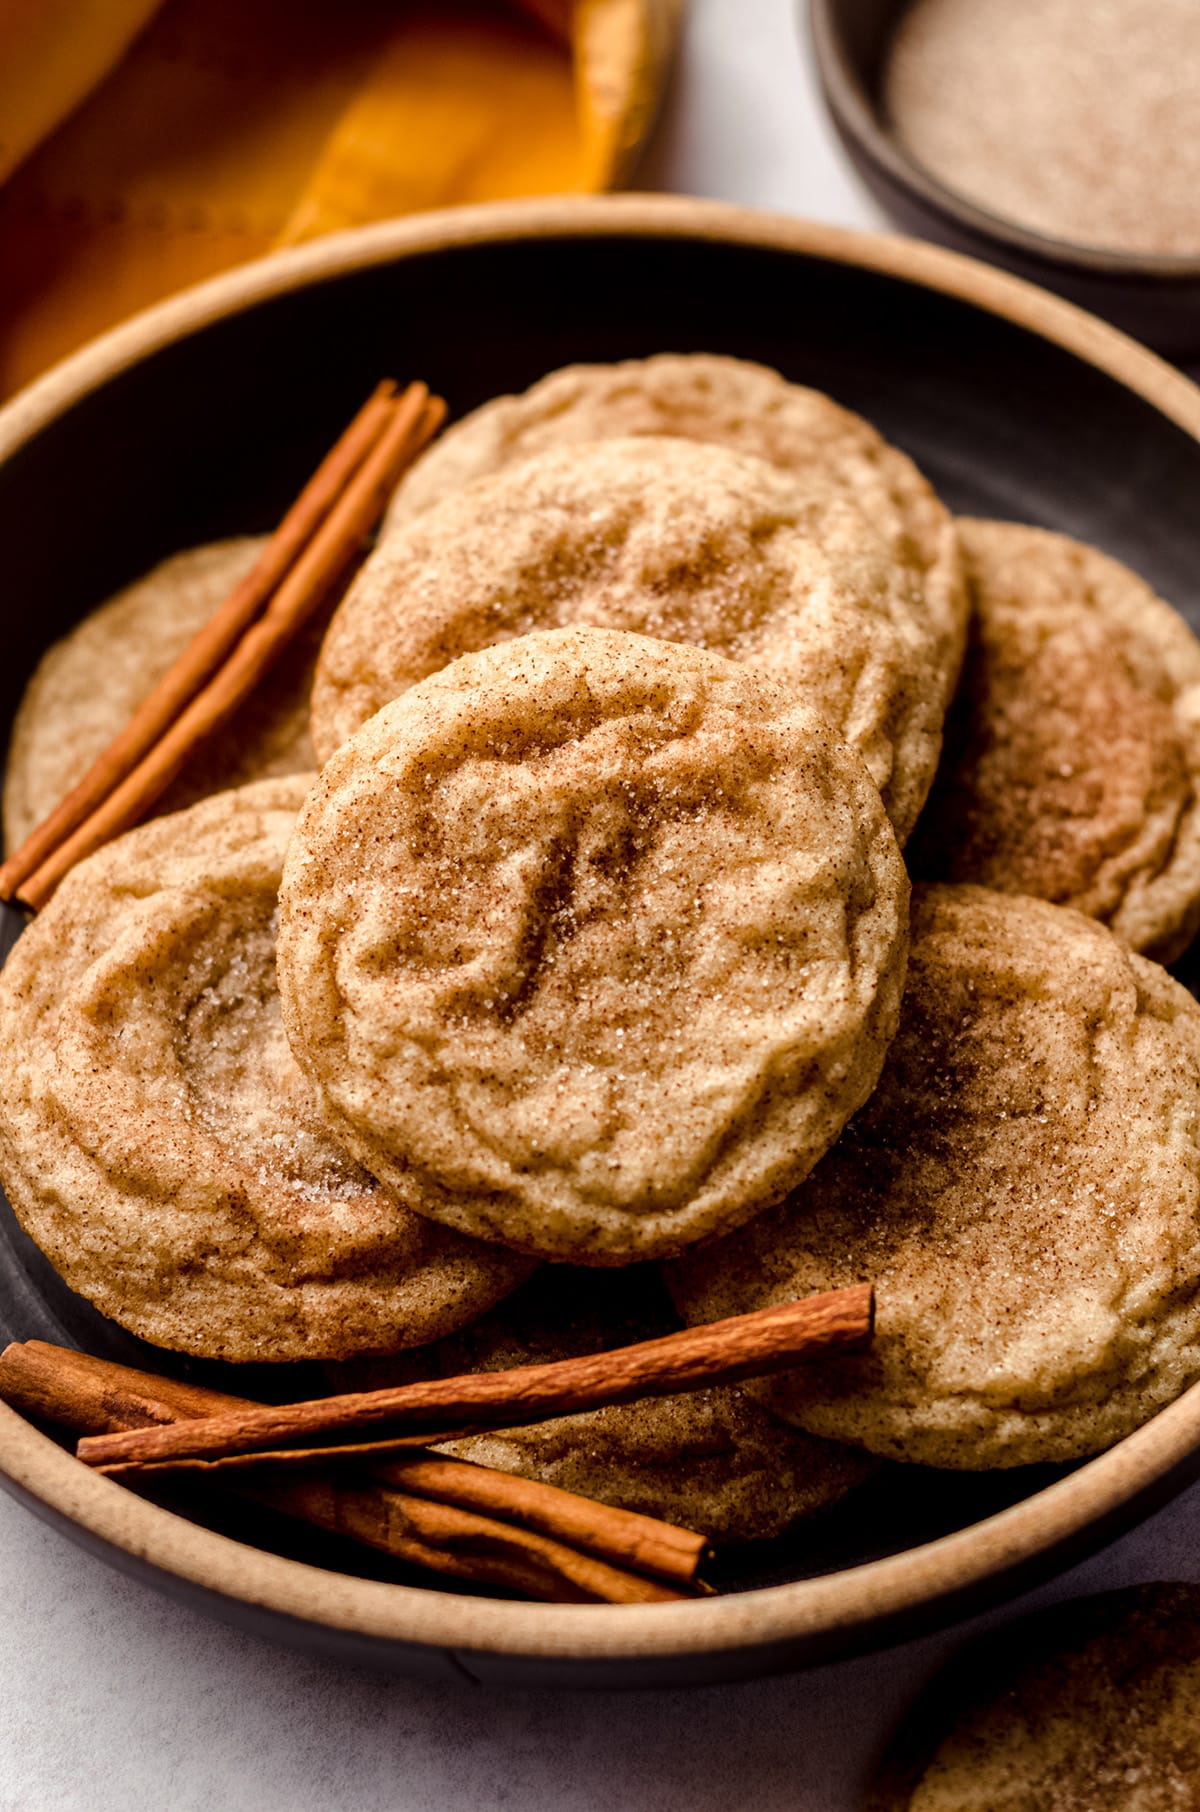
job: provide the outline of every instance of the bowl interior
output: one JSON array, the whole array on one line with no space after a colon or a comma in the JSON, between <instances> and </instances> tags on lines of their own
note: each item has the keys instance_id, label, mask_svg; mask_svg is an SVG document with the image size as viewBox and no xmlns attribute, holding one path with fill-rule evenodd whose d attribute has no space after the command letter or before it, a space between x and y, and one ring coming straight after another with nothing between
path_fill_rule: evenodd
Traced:
<instances>
[{"instance_id":1,"label":"bowl interior","mask_svg":"<svg viewBox=\"0 0 1200 1812\"><path fill-rule=\"evenodd\" d=\"M1120 382L1027 330L951 296L877 271L754 244L596 235L453 246L338 275L260 302L166 346L101 384L0 465L0 526L6 551L5 658L0 675L0 722L7 723L41 649L93 603L170 551L210 537L268 527L381 372L425 376L458 413L574 359L610 360L664 349L721 351L756 358L829 391L910 452L955 510L1023 518L1087 538L1128 561L1185 613L1197 613L1196 442Z\"/></svg>"},{"instance_id":2,"label":"bowl interior","mask_svg":"<svg viewBox=\"0 0 1200 1812\"><path fill-rule=\"evenodd\" d=\"M711 350L761 360L857 409L913 456L954 510L1026 520L1077 535L1130 563L1200 629L1200 444L1130 387L1030 329L951 294L834 257L718 238L559 231L527 238L451 245L320 277L188 333L103 381L0 462L0 538L7 551L0 723L6 731L25 682L46 645L94 603L169 552L202 540L268 527L379 375L421 376L448 398L454 415L572 360L608 360L668 350ZM735 1589L828 1572L962 1528L1042 1487L1053 1469L972 1476L893 1468L847 1508L766 1549L728 1558L724 1578ZM130 1362L202 1377L244 1394L284 1399L320 1388L306 1368L227 1368L170 1360L119 1331L65 1289L4 1208L0 1221L0 1337L58 1340ZM278 1527L262 1535L283 1552L375 1576L403 1576L307 1533ZM4 909L4 950L20 928L17 914Z\"/></svg>"},{"instance_id":3,"label":"bowl interior","mask_svg":"<svg viewBox=\"0 0 1200 1812\"><path fill-rule=\"evenodd\" d=\"M896 133L882 98L889 48L901 17L912 0L809 0L809 14L822 82L837 125L882 202L908 227L915 221L917 230L997 260L1107 314L1152 344L1178 345L1180 324L1173 335L1139 329L1136 315L1126 322L1136 288L1145 287L1163 307L1171 290L1181 292L1180 307L1194 306L1194 286L1200 271L1200 259L1191 254L1127 252L1063 236L992 210L925 166Z\"/></svg>"}]
</instances>

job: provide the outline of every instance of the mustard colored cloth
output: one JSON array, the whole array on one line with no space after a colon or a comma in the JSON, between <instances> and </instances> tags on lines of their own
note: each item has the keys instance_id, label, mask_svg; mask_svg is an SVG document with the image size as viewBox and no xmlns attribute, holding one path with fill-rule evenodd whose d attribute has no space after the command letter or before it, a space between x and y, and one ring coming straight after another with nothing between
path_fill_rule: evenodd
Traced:
<instances>
[{"instance_id":1,"label":"mustard colored cloth","mask_svg":"<svg viewBox=\"0 0 1200 1812\"><path fill-rule=\"evenodd\" d=\"M10 394L55 360L131 313L185 286L271 249L336 229L433 206L511 196L596 191L618 182L647 130L662 87L683 0L289 0L0 0L0 395Z\"/></svg>"}]
</instances>

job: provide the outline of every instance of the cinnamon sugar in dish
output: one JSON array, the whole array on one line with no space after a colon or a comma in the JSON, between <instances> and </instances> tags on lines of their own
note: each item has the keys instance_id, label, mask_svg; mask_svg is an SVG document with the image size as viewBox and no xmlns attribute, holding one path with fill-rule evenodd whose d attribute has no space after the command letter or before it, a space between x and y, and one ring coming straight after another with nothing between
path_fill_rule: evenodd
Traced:
<instances>
[{"instance_id":1,"label":"cinnamon sugar in dish","mask_svg":"<svg viewBox=\"0 0 1200 1812\"><path fill-rule=\"evenodd\" d=\"M1092 248L1133 254L1200 255L1200 7L1195 0L915 0L899 20L882 82L885 111L899 144L927 171L970 202L1026 228Z\"/></svg>"}]
</instances>

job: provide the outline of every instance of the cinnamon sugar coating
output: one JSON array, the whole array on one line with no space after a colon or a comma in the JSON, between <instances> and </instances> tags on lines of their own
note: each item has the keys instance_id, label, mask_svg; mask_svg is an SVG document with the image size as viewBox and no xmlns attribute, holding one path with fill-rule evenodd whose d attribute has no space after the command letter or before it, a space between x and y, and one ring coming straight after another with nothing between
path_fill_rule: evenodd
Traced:
<instances>
[{"instance_id":1,"label":"cinnamon sugar coating","mask_svg":"<svg viewBox=\"0 0 1200 1812\"><path fill-rule=\"evenodd\" d=\"M26 689L14 723L7 760L3 814L6 852L12 853L47 816L121 730L177 656L250 569L266 541L248 537L204 545L172 556L90 613L43 656ZM308 727L308 700L321 629L319 623L291 649L222 731L191 758L155 808L155 816L178 810L209 794L259 778L311 771L315 763Z\"/></svg>"},{"instance_id":2,"label":"cinnamon sugar coating","mask_svg":"<svg viewBox=\"0 0 1200 1812\"><path fill-rule=\"evenodd\" d=\"M815 1439L791 1427L737 1386L720 1387L608 1407L529 1426L488 1432L444 1445L441 1451L693 1529L720 1543L768 1539L835 1501L876 1472L878 1463L854 1448ZM680 1325L653 1267L637 1265L616 1273L548 1265L503 1303L459 1335L394 1357L330 1368L330 1390L358 1390L573 1358L672 1333Z\"/></svg>"},{"instance_id":3,"label":"cinnamon sugar coating","mask_svg":"<svg viewBox=\"0 0 1200 1812\"><path fill-rule=\"evenodd\" d=\"M1103 1448L1132 1431L1200 1375L1200 1004L1157 965L1133 953L1101 925L1070 909L972 887L930 887L914 890L909 977L900 1027L875 1094L792 1200L727 1240L704 1247L667 1269L671 1292L688 1321L705 1321L868 1278L878 1287L876 1335L870 1350L747 1387L801 1427L900 1460L967 1469L1066 1460Z\"/></svg>"},{"instance_id":4,"label":"cinnamon sugar coating","mask_svg":"<svg viewBox=\"0 0 1200 1812\"><path fill-rule=\"evenodd\" d=\"M643 360L571 365L548 375L522 394L497 397L449 428L416 462L396 492L384 531L479 477L551 448L629 435L672 436L721 445L762 458L802 479L831 483L867 516L899 565L918 570L928 619L941 647L940 664L953 674L961 655L967 613L955 524L917 467L870 424L820 391L786 381L779 372L752 362L720 355L663 353Z\"/></svg>"},{"instance_id":5,"label":"cinnamon sugar coating","mask_svg":"<svg viewBox=\"0 0 1200 1812\"><path fill-rule=\"evenodd\" d=\"M288 1050L280 1022L274 958L276 897L285 846L310 775L258 782L131 831L78 866L20 938L0 977L0 1044L7 1055L0 1085L0 1179L19 1219L69 1285L125 1327L163 1347L234 1361L336 1357L436 1338L475 1316L528 1274L528 1262L456 1236L398 1206L334 1143Z\"/></svg>"},{"instance_id":6,"label":"cinnamon sugar coating","mask_svg":"<svg viewBox=\"0 0 1200 1812\"><path fill-rule=\"evenodd\" d=\"M864 1812L1114 1812L1189 1812L1196 1806L1200 1764L1200 1586L1172 1581L1149 1583L1060 1603L992 1633L955 1657L922 1694L884 1758L865 1800Z\"/></svg>"},{"instance_id":7,"label":"cinnamon sugar coating","mask_svg":"<svg viewBox=\"0 0 1200 1812\"><path fill-rule=\"evenodd\" d=\"M1102 920L1135 948L1168 962L1187 946L1200 923L1200 643L1182 618L1129 569L1098 551L1060 535L1016 524L967 520L959 524L976 613L961 692L949 719L946 755L914 844L913 870L930 878L971 882L1066 903Z\"/></svg>"},{"instance_id":8,"label":"cinnamon sugar coating","mask_svg":"<svg viewBox=\"0 0 1200 1812\"><path fill-rule=\"evenodd\" d=\"M817 711L863 756L902 841L920 809L937 765L944 712L957 675L959 647L930 616L917 558L897 553L850 490L830 474L788 472L746 453L684 439L643 436L548 449L454 493L385 537L336 613L320 657L313 695L313 737L322 760L388 701L454 658L519 634L577 623L631 631L712 649L785 683L796 699Z\"/></svg>"},{"instance_id":9,"label":"cinnamon sugar coating","mask_svg":"<svg viewBox=\"0 0 1200 1812\"><path fill-rule=\"evenodd\" d=\"M401 1202L448 1225L546 1257L607 1265L669 1253L748 1218L801 1178L873 1086L896 1020L906 941L907 878L878 795L858 758L775 683L715 654L607 629L543 631L458 660L383 709L328 762L300 817L281 888L280 981L287 1034L345 1144Z\"/></svg>"}]
</instances>

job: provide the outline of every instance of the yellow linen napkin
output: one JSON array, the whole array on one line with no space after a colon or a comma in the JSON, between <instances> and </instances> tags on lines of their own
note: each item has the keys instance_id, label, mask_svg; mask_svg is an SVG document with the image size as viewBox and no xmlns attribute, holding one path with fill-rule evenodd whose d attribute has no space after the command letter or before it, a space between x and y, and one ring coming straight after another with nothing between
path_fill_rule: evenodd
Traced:
<instances>
[{"instance_id":1,"label":"yellow linen napkin","mask_svg":"<svg viewBox=\"0 0 1200 1812\"><path fill-rule=\"evenodd\" d=\"M176 289L273 248L327 231L422 208L508 196L598 190L619 181L648 127L665 78L681 0L269 0L0 0L0 395L10 392L87 338Z\"/></svg>"}]
</instances>

